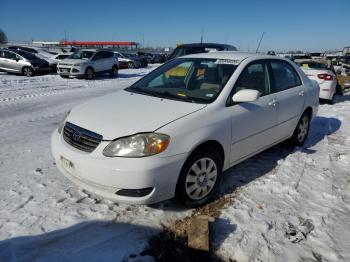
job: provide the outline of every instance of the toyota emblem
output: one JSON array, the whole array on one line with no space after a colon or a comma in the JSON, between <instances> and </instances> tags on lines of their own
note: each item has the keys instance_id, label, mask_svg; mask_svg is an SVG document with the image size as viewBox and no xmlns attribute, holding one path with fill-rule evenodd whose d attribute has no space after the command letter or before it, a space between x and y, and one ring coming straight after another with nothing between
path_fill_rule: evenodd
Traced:
<instances>
[{"instance_id":1,"label":"toyota emblem","mask_svg":"<svg viewBox=\"0 0 350 262\"><path fill-rule=\"evenodd\" d=\"M77 131L76 130L73 134L73 140L75 141L79 141L81 137L81 133Z\"/></svg>"}]
</instances>

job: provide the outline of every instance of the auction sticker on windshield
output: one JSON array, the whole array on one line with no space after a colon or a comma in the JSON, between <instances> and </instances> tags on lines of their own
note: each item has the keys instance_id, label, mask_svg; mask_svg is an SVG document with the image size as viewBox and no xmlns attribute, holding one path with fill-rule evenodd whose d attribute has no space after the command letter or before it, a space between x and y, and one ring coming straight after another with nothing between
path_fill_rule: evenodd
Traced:
<instances>
[{"instance_id":1,"label":"auction sticker on windshield","mask_svg":"<svg viewBox=\"0 0 350 262\"><path fill-rule=\"evenodd\" d=\"M223 59L217 59L215 62L215 64L225 64L238 65L240 61L240 60Z\"/></svg>"}]
</instances>

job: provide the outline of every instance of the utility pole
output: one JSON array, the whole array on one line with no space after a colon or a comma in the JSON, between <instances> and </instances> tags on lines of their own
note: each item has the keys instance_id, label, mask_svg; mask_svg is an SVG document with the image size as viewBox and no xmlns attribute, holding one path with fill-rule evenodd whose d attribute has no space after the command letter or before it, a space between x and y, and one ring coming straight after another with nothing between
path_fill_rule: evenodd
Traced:
<instances>
[{"instance_id":1,"label":"utility pole","mask_svg":"<svg viewBox=\"0 0 350 262\"><path fill-rule=\"evenodd\" d=\"M145 50L144 37L144 32L142 35L142 39L143 45L142 43L143 48L143 52Z\"/></svg>"},{"instance_id":2,"label":"utility pole","mask_svg":"<svg viewBox=\"0 0 350 262\"><path fill-rule=\"evenodd\" d=\"M259 42L258 46L256 50L256 54L257 53L260 46L262 40L264 36L265 32L263 32Z\"/></svg>"},{"instance_id":3,"label":"utility pole","mask_svg":"<svg viewBox=\"0 0 350 262\"><path fill-rule=\"evenodd\" d=\"M202 27L201 38L201 42L200 42L202 45L203 41L204 33L204 29Z\"/></svg>"}]
</instances>

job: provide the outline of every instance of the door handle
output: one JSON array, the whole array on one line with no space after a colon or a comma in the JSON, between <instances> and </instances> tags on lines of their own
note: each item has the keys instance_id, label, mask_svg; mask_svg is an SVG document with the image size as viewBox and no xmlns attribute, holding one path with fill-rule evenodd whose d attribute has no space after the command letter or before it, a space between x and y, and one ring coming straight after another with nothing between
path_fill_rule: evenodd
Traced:
<instances>
[{"instance_id":1,"label":"door handle","mask_svg":"<svg viewBox=\"0 0 350 262\"><path fill-rule=\"evenodd\" d=\"M274 106L274 108L277 104L277 100L276 99L272 99L268 104L270 106Z\"/></svg>"},{"instance_id":2,"label":"door handle","mask_svg":"<svg viewBox=\"0 0 350 262\"><path fill-rule=\"evenodd\" d=\"M300 96L304 96L304 91L301 91L297 94Z\"/></svg>"}]
</instances>

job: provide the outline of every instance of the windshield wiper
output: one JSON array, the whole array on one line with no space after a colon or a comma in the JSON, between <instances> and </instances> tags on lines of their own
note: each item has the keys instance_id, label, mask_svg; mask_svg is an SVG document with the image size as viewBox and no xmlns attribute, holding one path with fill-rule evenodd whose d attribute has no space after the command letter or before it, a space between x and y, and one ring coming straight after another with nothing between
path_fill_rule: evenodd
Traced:
<instances>
[{"instance_id":1,"label":"windshield wiper","mask_svg":"<svg viewBox=\"0 0 350 262\"><path fill-rule=\"evenodd\" d=\"M125 89L128 91L138 93L149 95L150 95L162 98L161 94L157 92L149 90L142 89L137 87L129 87Z\"/></svg>"},{"instance_id":2,"label":"windshield wiper","mask_svg":"<svg viewBox=\"0 0 350 262\"><path fill-rule=\"evenodd\" d=\"M126 88L127 91L149 95L161 98L166 98L173 99L181 101L184 101L192 103L202 102L203 103L208 103L208 100L202 98L194 97L189 96L184 94L183 96L174 94L168 91L161 92L151 91L153 90L148 90L136 87L130 87Z\"/></svg>"},{"instance_id":3,"label":"windshield wiper","mask_svg":"<svg viewBox=\"0 0 350 262\"><path fill-rule=\"evenodd\" d=\"M190 97L186 96L188 95L181 96L171 93L168 91L164 91L166 92L162 92L159 94L164 95L168 98L173 98L177 100L185 101L193 103L196 103L194 99Z\"/></svg>"}]
</instances>

